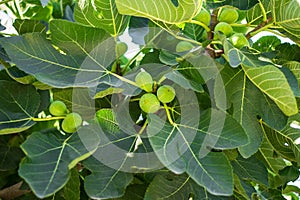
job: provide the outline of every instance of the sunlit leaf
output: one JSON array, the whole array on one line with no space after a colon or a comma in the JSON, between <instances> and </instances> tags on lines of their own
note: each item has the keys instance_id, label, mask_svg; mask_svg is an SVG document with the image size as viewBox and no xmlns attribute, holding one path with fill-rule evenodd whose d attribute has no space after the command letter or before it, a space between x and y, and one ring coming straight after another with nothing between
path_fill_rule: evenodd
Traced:
<instances>
[{"instance_id":1,"label":"sunlit leaf","mask_svg":"<svg viewBox=\"0 0 300 200\"><path fill-rule=\"evenodd\" d=\"M300 2L297 0L273 0L272 2L273 10L272 14L275 21L277 25L281 26L283 29L293 36L299 39L300 37Z\"/></svg>"},{"instance_id":2,"label":"sunlit leaf","mask_svg":"<svg viewBox=\"0 0 300 200\"><path fill-rule=\"evenodd\" d=\"M116 0L116 4L119 12L122 14L130 15L134 16L150 18L151 19L161 21L167 23L178 23L190 20L195 16L202 5L202 0L192 0L186 1L182 0L178 0L178 6L174 5L170 0L152 1L142 0L141 1L135 0Z\"/></svg>"},{"instance_id":3,"label":"sunlit leaf","mask_svg":"<svg viewBox=\"0 0 300 200\"><path fill-rule=\"evenodd\" d=\"M93 1L80 0L76 5L74 16L76 21L82 24L87 25L92 27L96 27L104 29L112 35L117 36L124 31L127 25L129 18L126 12L124 16L118 12L115 2L115 0L91 0Z\"/></svg>"},{"instance_id":4,"label":"sunlit leaf","mask_svg":"<svg viewBox=\"0 0 300 200\"><path fill-rule=\"evenodd\" d=\"M280 129L284 127L287 119L282 112L271 99L258 90L247 78L241 69L233 69L228 66L221 71L224 86L217 84L216 87L225 87L228 107L233 109L233 116L243 127L248 136L250 143L246 145L239 148L240 153L245 157L248 157L254 154L258 149L262 140L263 132L258 121L258 117L260 117L269 124L273 127ZM216 98L220 98L221 94L215 93ZM214 91L218 91L217 89Z\"/></svg>"},{"instance_id":5,"label":"sunlit leaf","mask_svg":"<svg viewBox=\"0 0 300 200\"><path fill-rule=\"evenodd\" d=\"M294 114L298 113L298 109L295 97L285 76L279 69L274 66L253 67L243 66L244 71L247 76L252 82L258 88L275 102L278 107L288 116L294 115Z\"/></svg>"}]
</instances>

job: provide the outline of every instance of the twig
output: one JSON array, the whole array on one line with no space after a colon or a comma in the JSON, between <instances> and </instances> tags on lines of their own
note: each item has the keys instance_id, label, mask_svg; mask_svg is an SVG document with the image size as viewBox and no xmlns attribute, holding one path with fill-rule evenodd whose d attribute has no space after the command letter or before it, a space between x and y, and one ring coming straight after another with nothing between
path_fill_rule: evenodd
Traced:
<instances>
[{"instance_id":1,"label":"twig","mask_svg":"<svg viewBox=\"0 0 300 200\"><path fill-rule=\"evenodd\" d=\"M209 40L213 40L214 35L213 31L215 27L218 22L217 17L219 9L216 9L215 11L214 9L211 15L210 31L206 34L208 34L208 38Z\"/></svg>"},{"instance_id":2,"label":"twig","mask_svg":"<svg viewBox=\"0 0 300 200\"><path fill-rule=\"evenodd\" d=\"M246 34L246 38L249 39L254 35L261 31L267 27L267 25L273 25L268 23L272 22L273 19L272 16L269 16L266 21L263 22L256 27L251 31Z\"/></svg>"},{"instance_id":3,"label":"twig","mask_svg":"<svg viewBox=\"0 0 300 200\"><path fill-rule=\"evenodd\" d=\"M30 192L30 190L21 190L20 188L23 183L22 181L18 183L9 187L5 188L1 190L0 191L0 198L4 200L9 200L14 199L23 195Z\"/></svg>"}]
</instances>

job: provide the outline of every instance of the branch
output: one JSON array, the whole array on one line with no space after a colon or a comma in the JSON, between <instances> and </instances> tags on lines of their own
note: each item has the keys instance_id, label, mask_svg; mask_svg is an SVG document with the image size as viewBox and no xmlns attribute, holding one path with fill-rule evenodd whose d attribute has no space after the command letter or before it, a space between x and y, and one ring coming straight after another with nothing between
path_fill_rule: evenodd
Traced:
<instances>
[{"instance_id":1,"label":"branch","mask_svg":"<svg viewBox=\"0 0 300 200\"><path fill-rule=\"evenodd\" d=\"M209 29L210 27L210 31L206 34L208 34L208 38L209 40L213 40L214 35L213 31L215 27L218 22L217 17L219 9L216 9L215 11L214 9L211 15L211 23Z\"/></svg>"},{"instance_id":2,"label":"branch","mask_svg":"<svg viewBox=\"0 0 300 200\"><path fill-rule=\"evenodd\" d=\"M268 17L266 21L263 22L256 27L251 31L246 34L246 38L249 39L254 35L266 28L268 24L269 26L270 22L272 22L273 19L271 15L270 17Z\"/></svg>"},{"instance_id":3,"label":"branch","mask_svg":"<svg viewBox=\"0 0 300 200\"><path fill-rule=\"evenodd\" d=\"M14 199L25 194L30 192L30 190L21 190L20 188L23 183L22 181L18 183L9 187L5 188L1 190L0 191L0 198L4 200L9 200Z\"/></svg>"}]
</instances>

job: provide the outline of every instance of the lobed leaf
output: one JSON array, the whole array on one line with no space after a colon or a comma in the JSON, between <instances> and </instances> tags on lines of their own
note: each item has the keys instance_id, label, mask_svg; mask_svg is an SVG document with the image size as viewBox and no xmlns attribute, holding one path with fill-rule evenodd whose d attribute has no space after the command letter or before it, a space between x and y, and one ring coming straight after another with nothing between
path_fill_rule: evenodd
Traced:
<instances>
[{"instance_id":1,"label":"lobed leaf","mask_svg":"<svg viewBox=\"0 0 300 200\"><path fill-rule=\"evenodd\" d=\"M222 200L231 199L231 197L219 196L215 196L209 193L203 188L193 181L187 174L177 175L170 173L166 173L159 175L161 174L156 175L153 180L148 187L145 195L144 200L151 200L155 199L168 200L189 199L191 196L196 200L206 199L208 198L212 200L218 200L218 199Z\"/></svg>"},{"instance_id":2,"label":"lobed leaf","mask_svg":"<svg viewBox=\"0 0 300 200\"><path fill-rule=\"evenodd\" d=\"M286 123L287 118L273 101L265 95L251 83L241 69L234 69L227 66L221 71L223 86L225 87L227 99L227 107L233 109L233 117L241 124L249 138L249 144L248 144L238 148L243 157L249 157L255 153L258 149L261 143L263 135L263 132L259 123L258 118L259 117L271 126L280 129L284 127ZM219 96L223 94L215 93L216 98L220 98ZM222 87L222 84L216 84L216 87ZM219 91L216 88L215 91Z\"/></svg>"},{"instance_id":3,"label":"lobed leaf","mask_svg":"<svg viewBox=\"0 0 300 200\"><path fill-rule=\"evenodd\" d=\"M118 12L116 5L115 0L94 0L92 1L80 0L76 5L74 13L74 17L76 21L82 24L93 27L104 29L112 35L117 36L125 30L128 24L129 18L127 14L123 15Z\"/></svg>"},{"instance_id":4,"label":"lobed leaf","mask_svg":"<svg viewBox=\"0 0 300 200\"><path fill-rule=\"evenodd\" d=\"M280 26L291 35L299 40L300 38L300 4L298 0L274 0L272 2L272 6L273 10L272 12L275 23Z\"/></svg>"},{"instance_id":5,"label":"lobed leaf","mask_svg":"<svg viewBox=\"0 0 300 200\"><path fill-rule=\"evenodd\" d=\"M274 66L267 66L252 68L254 67L243 66L243 69L248 78L264 93L273 100L280 109L288 116L294 115L294 114L298 113L298 108L296 100L293 92L285 76L279 69Z\"/></svg>"},{"instance_id":6,"label":"lobed leaf","mask_svg":"<svg viewBox=\"0 0 300 200\"><path fill-rule=\"evenodd\" d=\"M70 171L78 162L87 158L95 151L99 142L97 131L98 126L92 125L94 126L89 126L80 128L77 133L66 136L62 135L58 130L49 129L44 132L36 132L29 136L25 142L21 146L27 157L20 163L19 174L28 184L37 197L42 198L49 196L61 189L66 184L70 177Z\"/></svg>"},{"instance_id":7,"label":"lobed leaf","mask_svg":"<svg viewBox=\"0 0 300 200\"><path fill-rule=\"evenodd\" d=\"M4 46L7 53L12 61L16 64L18 68L29 74L33 75L35 78L44 83L58 88L62 88L74 86L94 86L101 83L101 78L107 79L106 82L110 80L111 73L106 69L113 61L115 58L115 48L112 48L115 44L113 40L106 40L100 44L90 52L85 52L86 58L80 63L70 55L65 55L56 50L49 41L44 38L45 37L38 33L34 33L30 34L24 34L23 36L19 36L7 38L1 38L0 43ZM82 50L84 50L80 43L71 39L71 41L77 45Z\"/></svg>"},{"instance_id":8,"label":"lobed leaf","mask_svg":"<svg viewBox=\"0 0 300 200\"><path fill-rule=\"evenodd\" d=\"M30 85L22 85L18 83L10 81L0 80L0 89L1 93L0 102L1 107L0 108L0 134L7 134L20 132L28 129L36 123L31 119L36 116L39 108L40 102L40 96L34 87Z\"/></svg>"},{"instance_id":9,"label":"lobed leaf","mask_svg":"<svg viewBox=\"0 0 300 200\"><path fill-rule=\"evenodd\" d=\"M192 19L198 12L202 5L202 0L187 0L189 1L182 0L178 0L178 6L174 5L170 0L152 1L144 0L116 0L117 10L122 14L135 16L139 17L143 17L154 20L161 21L165 23L174 24L183 22Z\"/></svg>"}]
</instances>

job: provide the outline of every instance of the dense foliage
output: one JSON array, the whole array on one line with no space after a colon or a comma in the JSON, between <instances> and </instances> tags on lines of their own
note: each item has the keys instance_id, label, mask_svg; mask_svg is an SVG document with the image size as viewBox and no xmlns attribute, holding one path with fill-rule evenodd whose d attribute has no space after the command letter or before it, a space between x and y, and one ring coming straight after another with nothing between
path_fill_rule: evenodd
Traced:
<instances>
[{"instance_id":1,"label":"dense foliage","mask_svg":"<svg viewBox=\"0 0 300 200\"><path fill-rule=\"evenodd\" d=\"M124 200L239 199L299 199L299 189L293 182L299 178L300 154L300 90L300 0L159 0L5 0L0 2L1 14L14 17L12 28L1 19L0 37L0 199L112 199ZM264 30L274 35L252 39ZM282 37L290 39L290 43L283 43ZM14 31L5 32L9 28Z\"/></svg>"}]
</instances>

